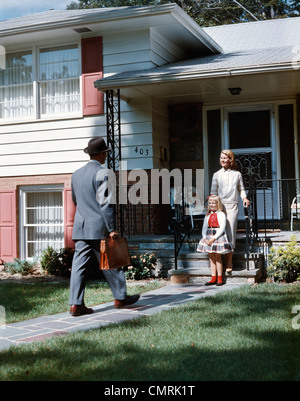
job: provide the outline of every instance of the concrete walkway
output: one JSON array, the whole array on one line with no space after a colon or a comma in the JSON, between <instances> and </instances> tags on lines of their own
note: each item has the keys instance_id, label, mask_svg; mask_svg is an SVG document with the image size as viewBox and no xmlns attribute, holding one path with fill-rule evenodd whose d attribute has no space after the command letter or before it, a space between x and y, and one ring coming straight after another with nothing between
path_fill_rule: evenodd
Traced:
<instances>
[{"instance_id":1,"label":"concrete walkway","mask_svg":"<svg viewBox=\"0 0 300 401\"><path fill-rule=\"evenodd\" d=\"M0 351L16 345L37 341L41 341L50 337L63 335L81 330L96 329L112 323L116 323L149 315L187 303L203 297L210 296L239 287L246 284L234 283L236 284L227 284L220 287L188 284L170 284L159 289L142 294L140 300L135 304L123 309L116 309L113 302L93 306L94 313L89 315L74 317L67 312L53 315L40 317L29 320L0 326Z\"/></svg>"}]
</instances>

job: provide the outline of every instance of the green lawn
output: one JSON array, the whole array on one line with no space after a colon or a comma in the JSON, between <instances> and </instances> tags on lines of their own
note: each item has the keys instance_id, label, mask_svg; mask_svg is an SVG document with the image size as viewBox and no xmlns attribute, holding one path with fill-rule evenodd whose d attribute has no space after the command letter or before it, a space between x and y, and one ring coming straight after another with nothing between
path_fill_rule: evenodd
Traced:
<instances>
[{"instance_id":1,"label":"green lawn","mask_svg":"<svg viewBox=\"0 0 300 401\"><path fill-rule=\"evenodd\" d=\"M209 297L148 317L52 339L42 342L14 347L0 352L0 380L62 380L79 381L83 380L162 381L198 381L227 380L300 381L300 329L292 328L292 320L295 316L292 312L292 307L300 304L300 285L261 284L254 287L248 285Z\"/></svg>"},{"instance_id":2,"label":"green lawn","mask_svg":"<svg viewBox=\"0 0 300 401\"><path fill-rule=\"evenodd\" d=\"M36 317L64 312L69 309L69 289L70 291L69 280L66 281L25 283L27 282L20 283L4 282L0 283L0 305L4 306L6 310L6 323L11 323L34 318ZM85 297L85 305L90 306L112 301L114 299L111 291L107 283L102 281L88 281L86 286ZM167 284L165 280L153 280L151 281L145 281L127 282L127 293L130 295L136 293L141 293L155 289Z\"/></svg>"}]
</instances>

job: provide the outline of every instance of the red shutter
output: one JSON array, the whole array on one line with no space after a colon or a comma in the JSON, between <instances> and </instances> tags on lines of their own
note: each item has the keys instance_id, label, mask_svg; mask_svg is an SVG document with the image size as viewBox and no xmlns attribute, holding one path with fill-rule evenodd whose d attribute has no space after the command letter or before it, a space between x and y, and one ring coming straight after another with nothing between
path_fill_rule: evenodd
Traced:
<instances>
[{"instance_id":1,"label":"red shutter","mask_svg":"<svg viewBox=\"0 0 300 401\"><path fill-rule=\"evenodd\" d=\"M73 240L72 239L72 235L74 220L75 212L76 208L72 200L72 195L71 188L64 188L64 237L65 247L75 248L74 247L75 245Z\"/></svg>"},{"instance_id":2,"label":"red shutter","mask_svg":"<svg viewBox=\"0 0 300 401\"><path fill-rule=\"evenodd\" d=\"M83 98L83 115L89 115L102 114L104 113L103 98L103 93L99 92L94 86L95 81L102 78L103 74L102 53L102 37L95 37L93 38L82 39L81 49L82 53L82 76Z\"/></svg>"},{"instance_id":3,"label":"red shutter","mask_svg":"<svg viewBox=\"0 0 300 401\"><path fill-rule=\"evenodd\" d=\"M13 259L17 257L16 234L16 190L1 190L0 193L0 257L1 261L6 262L12 261Z\"/></svg>"},{"instance_id":4,"label":"red shutter","mask_svg":"<svg viewBox=\"0 0 300 401\"><path fill-rule=\"evenodd\" d=\"M98 79L102 78L102 75L98 73L93 73L89 74L83 74L82 80L83 84L83 115L90 115L103 114L104 110L103 107L103 93L99 92L94 86L94 82Z\"/></svg>"},{"instance_id":5,"label":"red shutter","mask_svg":"<svg viewBox=\"0 0 300 401\"><path fill-rule=\"evenodd\" d=\"M85 74L87 73L102 72L102 37L94 37L90 38L83 39L81 44L82 48L82 73Z\"/></svg>"}]
</instances>

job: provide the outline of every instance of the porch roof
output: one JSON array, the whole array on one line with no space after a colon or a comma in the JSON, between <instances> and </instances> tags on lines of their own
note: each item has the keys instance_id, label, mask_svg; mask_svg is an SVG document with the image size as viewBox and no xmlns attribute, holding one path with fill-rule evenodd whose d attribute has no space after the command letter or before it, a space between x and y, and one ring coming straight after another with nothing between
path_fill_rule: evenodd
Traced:
<instances>
[{"instance_id":1,"label":"porch roof","mask_svg":"<svg viewBox=\"0 0 300 401\"><path fill-rule=\"evenodd\" d=\"M208 78L212 77L229 76L236 74L273 71L278 70L285 70L293 68L293 62L295 59L295 53L293 53L294 46L269 48L255 49L250 49L184 60L176 62L159 67L141 71L133 71L121 73L109 76L100 80L96 81L95 86L103 90L117 87L120 88L130 85L161 82L176 81L179 79Z\"/></svg>"},{"instance_id":2,"label":"porch roof","mask_svg":"<svg viewBox=\"0 0 300 401\"><path fill-rule=\"evenodd\" d=\"M292 84L294 89L299 91L299 69L300 35L300 17L234 24L207 28L203 29L210 37L222 47L223 53L183 60L148 70L125 72L109 76L95 82L95 86L100 90L126 88L121 92L129 97L136 95L139 90L145 93L150 93L149 85L159 84L161 89L163 84L179 85L180 82L186 83L204 78L225 78L225 80L232 80L231 86L240 84L232 77L248 76L259 73L293 71ZM152 95L156 93L153 87ZM217 87L220 91L222 85ZM231 84L227 81L227 87Z\"/></svg>"}]
</instances>

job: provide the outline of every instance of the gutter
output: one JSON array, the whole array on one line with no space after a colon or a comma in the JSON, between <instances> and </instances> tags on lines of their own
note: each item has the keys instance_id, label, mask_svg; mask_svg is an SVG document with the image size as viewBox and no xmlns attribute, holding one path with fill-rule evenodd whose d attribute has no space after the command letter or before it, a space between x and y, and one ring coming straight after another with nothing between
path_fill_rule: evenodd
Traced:
<instances>
[{"instance_id":1,"label":"gutter","mask_svg":"<svg viewBox=\"0 0 300 401\"><path fill-rule=\"evenodd\" d=\"M291 62L275 65L270 66L270 65L255 67L257 66L249 67L250 66L230 69L219 69L214 71L210 70L198 71L182 73L166 74L167 75L159 74L154 75L146 74L149 76L143 76L128 78L118 78L114 79L113 77L105 78L95 81L94 85L98 90L103 91L111 89L119 89L133 86L157 84L163 84L175 82L182 82L191 80L238 76L239 75L248 75L252 74L280 72L295 70L295 65Z\"/></svg>"}]
</instances>

